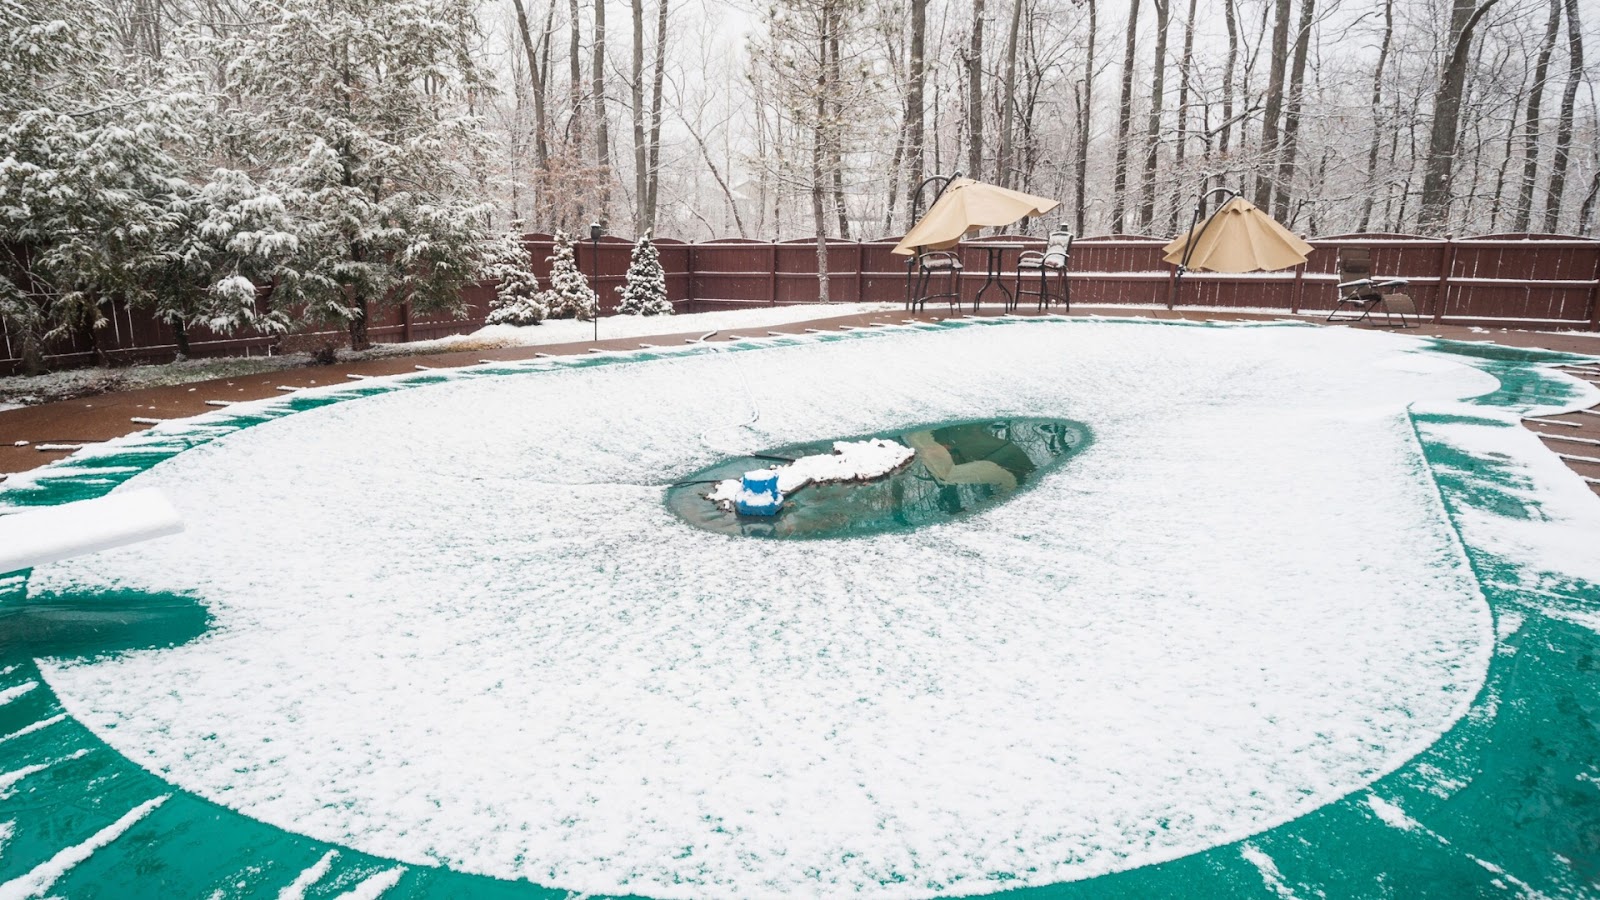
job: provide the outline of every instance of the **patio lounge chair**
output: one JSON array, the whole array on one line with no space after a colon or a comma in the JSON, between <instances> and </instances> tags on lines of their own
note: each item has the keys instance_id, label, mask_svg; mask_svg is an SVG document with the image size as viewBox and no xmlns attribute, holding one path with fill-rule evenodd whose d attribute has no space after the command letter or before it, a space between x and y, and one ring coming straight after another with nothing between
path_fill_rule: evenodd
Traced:
<instances>
[{"instance_id":1,"label":"patio lounge chair","mask_svg":"<svg viewBox=\"0 0 1600 900\"><path fill-rule=\"evenodd\" d=\"M1391 327L1419 327L1420 316L1411 297L1400 291L1409 284L1405 279L1372 275L1371 253L1369 249L1347 247L1340 250L1338 296L1335 308L1326 319L1330 322L1356 322L1371 320L1374 310L1384 313L1384 324ZM1395 323L1395 316L1399 316L1399 325ZM1414 321L1407 323L1408 314Z\"/></svg>"},{"instance_id":2,"label":"patio lounge chair","mask_svg":"<svg viewBox=\"0 0 1600 900\"><path fill-rule=\"evenodd\" d=\"M1026 251L1022 253L1017 264L1017 277L1015 297L1018 302L1024 293L1039 296L1038 309L1042 311L1048 309L1052 295L1049 289L1049 273L1056 272L1061 288L1061 300L1064 311L1070 311L1070 281L1067 274L1074 234L1062 228L1050 233L1044 251ZM1037 272L1039 280L1039 291L1032 291L1024 289L1024 276Z\"/></svg>"},{"instance_id":3,"label":"patio lounge chair","mask_svg":"<svg viewBox=\"0 0 1600 900\"><path fill-rule=\"evenodd\" d=\"M917 275L915 292L908 298L908 310L922 311L927 300L947 299L953 314L960 300L961 276L964 268L957 253L944 250L927 250L919 253L914 262ZM942 274L948 277L947 290L941 293L927 294L934 278Z\"/></svg>"}]
</instances>

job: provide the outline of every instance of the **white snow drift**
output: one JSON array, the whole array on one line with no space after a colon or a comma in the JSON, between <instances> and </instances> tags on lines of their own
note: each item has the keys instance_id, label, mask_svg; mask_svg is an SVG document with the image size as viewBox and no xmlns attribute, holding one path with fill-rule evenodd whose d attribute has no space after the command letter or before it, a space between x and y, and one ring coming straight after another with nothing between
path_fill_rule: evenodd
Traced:
<instances>
[{"instance_id":1,"label":"white snow drift","mask_svg":"<svg viewBox=\"0 0 1600 900\"><path fill-rule=\"evenodd\" d=\"M1421 459L1404 406L1491 391L1494 379L1459 365L1405 365L1417 343L1394 336L1299 328L1211 329L1073 321L885 334L791 348L456 382L327 407L259 426L182 455L130 483L167 490L190 521L186 535L37 571L34 589L112 586L197 592L215 613L215 629L187 646L44 666L69 710L129 757L177 784L273 824L380 855L578 890L680 897L961 894L1080 878L1174 857L1245 836L1356 790L1434 741L1478 691L1493 640L1489 616ZM980 515L914 532L837 541L748 541L692 529L661 507L662 486L725 455L698 437L749 407L733 359L762 412L744 450L993 415L1067 417L1090 425L1095 443L1032 490Z\"/></svg>"}]
</instances>

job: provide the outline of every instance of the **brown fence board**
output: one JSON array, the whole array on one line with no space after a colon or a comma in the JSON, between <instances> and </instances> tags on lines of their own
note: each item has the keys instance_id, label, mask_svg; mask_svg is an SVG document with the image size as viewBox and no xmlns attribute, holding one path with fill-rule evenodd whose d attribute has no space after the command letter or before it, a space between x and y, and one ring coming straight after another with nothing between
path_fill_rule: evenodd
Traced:
<instances>
[{"instance_id":1,"label":"brown fence board","mask_svg":"<svg viewBox=\"0 0 1600 900\"><path fill-rule=\"evenodd\" d=\"M1314 314L1331 310L1337 300L1337 251L1346 245L1369 248L1376 273L1409 279L1408 291L1424 314L1445 321L1600 329L1600 241L1555 235L1497 235L1449 240L1386 233L1317 238L1303 271L1234 276L1192 272L1183 279L1178 307L1248 308ZM734 238L693 244L664 239L657 242L671 300L679 311L815 302L819 294L815 240L774 243ZM1119 235L1081 239L1073 245L1070 276L1074 305L1163 307L1170 302L1173 267L1162 261L1163 240L1148 237ZM47 345L47 362L55 367L94 364L97 349L114 362L170 359L175 352L171 327L117 301L105 309L106 325L91 335L86 329L62 336ZM832 301L904 302L907 290L907 258L893 255L894 239L865 242L828 241L829 296ZM494 293L485 285L468 290L460 314L417 312L375 305L369 330L373 341L421 340L474 330L482 325ZM577 265L599 292L603 313L615 311L633 243L608 235L595 248L587 239L577 243ZM278 342L273 336L248 333L221 336L196 325L189 335L194 356L266 352ZM986 252L970 242L959 251L966 269L961 278L962 303L970 306L985 278ZM547 284L553 239L546 234L525 235L535 274ZM0 372L15 371L20 353L17 340L0 322ZM302 346L313 340L340 341L343 327L331 323L307 326L293 341ZM1005 250L1001 264L1003 284L1014 290L1017 250ZM999 305L1005 296L992 287L984 296L985 305ZM995 240L1041 246L1039 238L1002 237Z\"/></svg>"}]
</instances>

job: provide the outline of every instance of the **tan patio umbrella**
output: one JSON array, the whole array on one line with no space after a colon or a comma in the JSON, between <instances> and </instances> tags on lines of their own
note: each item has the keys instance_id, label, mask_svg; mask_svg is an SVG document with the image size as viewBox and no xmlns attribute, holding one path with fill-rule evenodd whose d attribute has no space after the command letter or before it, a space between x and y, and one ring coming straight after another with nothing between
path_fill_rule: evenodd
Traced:
<instances>
[{"instance_id":1,"label":"tan patio umbrella","mask_svg":"<svg viewBox=\"0 0 1600 900\"><path fill-rule=\"evenodd\" d=\"M1197 224L1189 233L1179 237L1164 247L1164 261L1190 269L1226 273L1280 270L1305 263L1307 255L1313 248L1242 197L1235 197L1218 210L1209 221ZM1193 245L1185 262L1186 248L1192 239Z\"/></svg>"},{"instance_id":2,"label":"tan patio umbrella","mask_svg":"<svg viewBox=\"0 0 1600 900\"><path fill-rule=\"evenodd\" d=\"M892 252L901 255L915 255L917 248L946 249L952 247L966 234L982 227L1009 225L1025 217L1043 215L1057 207L1059 202L968 179L962 178L952 182L928 211L905 236Z\"/></svg>"}]
</instances>

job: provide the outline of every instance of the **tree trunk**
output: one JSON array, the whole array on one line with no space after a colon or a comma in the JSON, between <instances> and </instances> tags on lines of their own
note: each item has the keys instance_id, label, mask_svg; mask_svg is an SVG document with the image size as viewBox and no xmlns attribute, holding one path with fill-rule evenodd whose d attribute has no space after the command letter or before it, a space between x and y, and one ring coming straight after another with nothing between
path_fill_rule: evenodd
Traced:
<instances>
[{"instance_id":1,"label":"tree trunk","mask_svg":"<svg viewBox=\"0 0 1600 900\"><path fill-rule=\"evenodd\" d=\"M1128 159L1132 114L1132 96L1136 50L1137 24L1140 0L1130 0L1130 9L1128 18L1119 103L1118 126L1115 148L1113 195L1110 228L1113 233L1123 233L1123 221L1127 203Z\"/></svg>"},{"instance_id":2,"label":"tree trunk","mask_svg":"<svg viewBox=\"0 0 1600 900\"><path fill-rule=\"evenodd\" d=\"M569 48L569 116L567 134L569 148L574 150L581 146L583 139L581 118L584 101L581 47L581 23L580 0L569 0L569 17L570 21Z\"/></svg>"},{"instance_id":3,"label":"tree trunk","mask_svg":"<svg viewBox=\"0 0 1600 900\"><path fill-rule=\"evenodd\" d=\"M882 234L887 235L893 234L895 213L899 202L902 168L906 153L905 123L902 122L888 170L889 176L888 180L889 193L887 199Z\"/></svg>"},{"instance_id":4,"label":"tree trunk","mask_svg":"<svg viewBox=\"0 0 1600 900\"><path fill-rule=\"evenodd\" d=\"M1225 18L1228 36L1228 49L1224 69L1222 91L1222 114L1223 118L1218 144L1219 153L1225 162L1230 148L1230 140L1234 116L1234 102L1235 76L1238 56L1239 40L1236 4L1237 0L1224 0Z\"/></svg>"},{"instance_id":5,"label":"tree trunk","mask_svg":"<svg viewBox=\"0 0 1600 900\"><path fill-rule=\"evenodd\" d=\"M534 136L536 177L546 173L548 156L546 110L547 93L542 74L539 56L531 32L523 0L513 0L517 19L517 24L528 66L532 90L535 120Z\"/></svg>"},{"instance_id":6,"label":"tree trunk","mask_svg":"<svg viewBox=\"0 0 1600 900\"><path fill-rule=\"evenodd\" d=\"M1138 231L1148 233L1153 220L1156 192L1156 179L1163 112L1166 53L1170 19L1171 0L1153 0L1157 16L1156 39L1153 68L1150 107L1148 113L1145 134L1146 147L1140 193L1141 201L1136 220Z\"/></svg>"},{"instance_id":7,"label":"tree trunk","mask_svg":"<svg viewBox=\"0 0 1600 900\"><path fill-rule=\"evenodd\" d=\"M659 0L658 9L651 105L651 121L649 133L648 164L648 182L645 205L646 229L653 232L656 226L660 178L660 156L664 71L668 24L668 0ZM738 223L740 234L744 235L743 223ZM737 223L738 215L735 209L735 218Z\"/></svg>"},{"instance_id":8,"label":"tree trunk","mask_svg":"<svg viewBox=\"0 0 1600 900\"><path fill-rule=\"evenodd\" d=\"M686 128L696 143L709 170L728 203L739 237L743 238L748 236L736 200L723 175L716 165L702 136L694 126L685 121Z\"/></svg>"},{"instance_id":9,"label":"tree trunk","mask_svg":"<svg viewBox=\"0 0 1600 900\"><path fill-rule=\"evenodd\" d=\"M172 322L177 361L188 360L191 351L186 322L181 318L175 318Z\"/></svg>"},{"instance_id":10,"label":"tree trunk","mask_svg":"<svg viewBox=\"0 0 1600 900\"><path fill-rule=\"evenodd\" d=\"M818 289L818 302L829 302L827 219L825 212L824 159L827 149L824 129L828 111L827 98L827 67L823 64L817 73L814 109L816 119L813 130L812 155L811 201L817 251ZM823 0L822 17L823 27L820 34L818 59L825 62L829 51L829 37L827 24L832 17L830 0Z\"/></svg>"},{"instance_id":11,"label":"tree trunk","mask_svg":"<svg viewBox=\"0 0 1600 900\"><path fill-rule=\"evenodd\" d=\"M1093 84L1097 29L1097 0L1087 0L1089 24L1086 40L1086 56L1078 121L1075 177L1076 189L1075 233L1081 236L1085 233L1087 196L1087 163L1093 94Z\"/></svg>"},{"instance_id":12,"label":"tree trunk","mask_svg":"<svg viewBox=\"0 0 1600 900\"><path fill-rule=\"evenodd\" d=\"M841 70L841 31L844 24L836 3L829 2L824 5L827 39L825 76L827 81L826 95L830 100L827 128L830 176L832 184L832 198L840 238L847 240L851 238L843 182L842 134L844 126L841 104L843 85Z\"/></svg>"},{"instance_id":13,"label":"tree trunk","mask_svg":"<svg viewBox=\"0 0 1600 900\"><path fill-rule=\"evenodd\" d=\"M968 73L968 129L969 147L968 162L969 176L982 181L983 139L983 44L984 0L974 0L974 21L967 63Z\"/></svg>"},{"instance_id":14,"label":"tree trunk","mask_svg":"<svg viewBox=\"0 0 1600 900\"><path fill-rule=\"evenodd\" d=\"M1014 125L1016 102L1016 80L1018 43L1021 26L1024 0L1014 0L1007 45L1005 79L1002 91L1001 127L999 141L996 182L1003 186L1012 186L1016 184L1014 176L1015 163L1014 159L1015 147Z\"/></svg>"},{"instance_id":15,"label":"tree trunk","mask_svg":"<svg viewBox=\"0 0 1600 900\"><path fill-rule=\"evenodd\" d=\"M1472 34L1478 22L1498 0L1487 0L1474 10L1472 0L1457 0L1452 15L1452 23L1460 21L1460 26L1452 31L1451 46L1434 100L1434 115L1426 157L1418 227L1425 235L1443 231L1448 221L1460 111Z\"/></svg>"},{"instance_id":16,"label":"tree trunk","mask_svg":"<svg viewBox=\"0 0 1600 900\"><path fill-rule=\"evenodd\" d=\"M1357 232L1366 232L1369 226L1373 209L1376 184L1376 177L1384 120L1381 110L1383 95L1383 76L1393 38L1393 0L1385 0L1383 9L1385 26L1373 77L1371 99L1371 107L1373 114L1372 136L1367 159L1368 189L1363 200L1362 210Z\"/></svg>"},{"instance_id":17,"label":"tree trunk","mask_svg":"<svg viewBox=\"0 0 1600 900\"><path fill-rule=\"evenodd\" d=\"M605 92L606 85L605 68L606 59L605 52L606 29L605 10L606 0L594 0L594 34L592 64L592 97L596 136L595 163L600 186L600 197L597 218L603 225L606 221L609 210L611 183L609 133L607 118Z\"/></svg>"},{"instance_id":18,"label":"tree trunk","mask_svg":"<svg viewBox=\"0 0 1600 900\"><path fill-rule=\"evenodd\" d=\"M649 190L644 98L644 13L643 0L631 0L632 43L630 97L632 108L632 130L634 165L635 169L634 228L636 237L645 234L650 227L647 223L646 206Z\"/></svg>"},{"instance_id":19,"label":"tree trunk","mask_svg":"<svg viewBox=\"0 0 1600 900\"><path fill-rule=\"evenodd\" d=\"M37 329L31 325L24 325L20 332L20 347L19 356L21 374L32 376L42 374L46 371L45 360L41 342Z\"/></svg>"},{"instance_id":20,"label":"tree trunk","mask_svg":"<svg viewBox=\"0 0 1600 900\"><path fill-rule=\"evenodd\" d=\"M1304 80L1309 41L1315 9L1315 0L1302 0L1301 11L1291 67L1288 106L1285 118L1282 154L1278 168L1274 194L1273 215L1280 223L1289 224L1290 204L1290 193L1295 175L1298 147L1298 137L1304 97Z\"/></svg>"},{"instance_id":21,"label":"tree trunk","mask_svg":"<svg viewBox=\"0 0 1600 900\"><path fill-rule=\"evenodd\" d=\"M1575 232L1580 235L1588 235L1592 225L1597 198L1600 198L1600 165L1596 165L1589 189L1580 208L1578 226Z\"/></svg>"},{"instance_id":22,"label":"tree trunk","mask_svg":"<svg viewBox=\"0 0 1600 900\"><path fill-rule=\"evenodd\" d=\"M907 230L914 224L911 220L915 203L915 191L925 177L926 159L924 150L925 96L926 69L925 62L926 14L928 0L910 0L911 26L908 66L908 86L905 116L905 128L908 171L906 205Z\"/></svg>"},{"instance_id":23,"label":"tree trunk","mask_svg":"<svg viewBox=\"0 0 1600 900\"><path fill-rule=\"evenodd\" d=\"M1185 185L1183 180L1188 136L1189 108L1193 54L1194 30L1197 0L1190 0L1185 21L1185 35L1180 68L1180 90L1178 108L1177 132L1174 162L1175 184L1169 231L1176 233L1179 227L1179 218L1184 199Z\"/></svg>"},{"instance_id":24,"label":"tree trunk","mask_svg":"<svg viewBox=\"0 0 1600 900\"><path fill-rule=\"evenodd\" d=\"M1513 232L1527 232L1531 223L1534 193L1538 178L1538 160L1542 113L1542 98L1549 71L1549 65L1559 33L1562 10L1561 0L1551 0L1545 39L1541 47L1533 72L1533 82L1528 96L1525 117L1525 135L1523 143L1523 171L1515 217L1512 227Z\"/></svg>"},{"instance_id":25,"label":"tree trunk","mask_svg":"<svg viewBox=\"0 0 1600 900\"><path fill-rule=\"evenodd\" d=\"M1291 0L1275 0L1274 10L1275 14L1270 61L1269 77L1261 135L1259 168L1264 171L1272 171L1278 156L1279 128L1282 112L1285 75L1287 64ZM1257 207L1265 210L1270 208L1274 185L1270 177L1257 179L1253 200Z\"/></svg>"},{"instance_id":26,"label":"tree trunk","mask_svg":"<svg viewBox=\"0 0 1600 900\"><path fill-rule=\"evenodd\" d=\"M1496 169L1495 183L1491 205L1486 226L1492 231L1499 232L1501 214L1505 206L1505 190L1508 171L1515 152L1515 143L1518 123L1514 114L1507 128L1500 162ZM1518 98L1522 96L1520 88Z\"/></svg>"},{"instance_id":27,"label":"tree trunk","mask_svg":"<svg viewBox=\"0 0 1600 900\"><path fill-rule=\"evenodd\" d=\"M358 351L369 349L371 345L368 333L368 323L369 303L365 297L357 297L354 303L355 313L347 324L351 350Z\"/></svg>"},{"instance_id":28,"label":"tree trunk","mask_svg":"<svg viewBox=\"0 0 1600 900\"><path fill-rule=\"evenodd\" d=\"M1557 138L1551 165L1551 175L1546 197L1543 231L1554 234L1558 228L1573 135L1573 118L1576 94L1583 77L1583 47L1577 0L1565 0L1568 35L1569 74L1564 90L1557 127Z\"/></svg>"}]
</instances>

